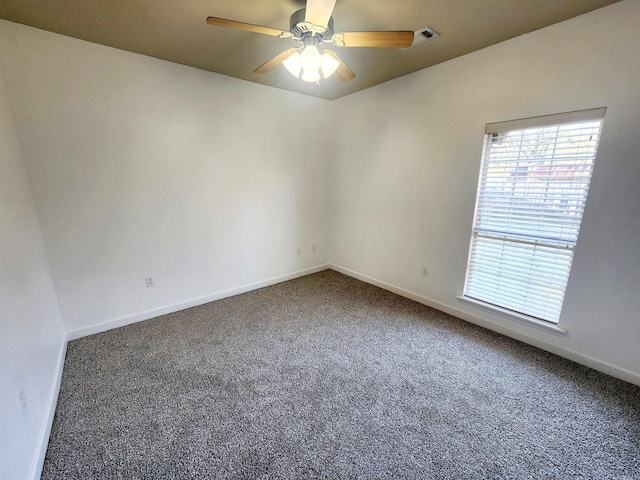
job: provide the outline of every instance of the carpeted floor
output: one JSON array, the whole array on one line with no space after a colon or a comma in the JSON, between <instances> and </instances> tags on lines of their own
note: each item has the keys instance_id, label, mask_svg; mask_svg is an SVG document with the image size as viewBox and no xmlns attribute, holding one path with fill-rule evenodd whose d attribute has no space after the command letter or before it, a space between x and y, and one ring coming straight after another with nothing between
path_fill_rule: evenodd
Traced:
<instances>
[{"instance_id":1,"label":"carpeted floor","mask_svg":"<svg viewBox=\"0 0 640 480\"><path fill-rule=\"evenodd\" d=\"M452 478L547 478L640 479L640 388L626 383L332 271L317 274L70 342L53 426L42 478Z\"/></svg>"}]
</instances>

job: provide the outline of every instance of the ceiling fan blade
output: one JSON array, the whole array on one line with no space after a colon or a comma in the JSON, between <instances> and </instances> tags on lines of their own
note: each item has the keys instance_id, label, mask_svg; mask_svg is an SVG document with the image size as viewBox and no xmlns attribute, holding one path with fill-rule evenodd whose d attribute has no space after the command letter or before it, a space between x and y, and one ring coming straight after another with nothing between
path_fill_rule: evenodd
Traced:
<instances>
[{"instance_id":1,"label":"ceiling fan blade","mask_svg":"<svg viewBox=\"0 0 640 480\"><path fill-rule=\"evenodd\" d=\"M262 74L267 73L271 71L298 50L297 48L291 48L280 53L271 59L266 62L255 70L254 69L254 73Z\"/></svg>"},{"instance_id":2,"label":"ceiling fan blade","mask_svg":"<svg viewBox=\"0 0 640 480\"><path fill-rule=\"evenodd\" d=\"M333 34L332 41L336 46L347 47L370 47L393 48L408 48L414 41L414 31L372 31L370 32L345 32Z\"/></svg>"},{"instance_id":3,"label":"ceiling fan blade","mask_svg":"<svg viewBox=\"0 0 640 480\"><path fill-rule=\"evenodd\" d=\"M268 35L279 37L290 37L293 35L289 32L286 32L281 30L263 26L246 23L215 17L208 17L206 22L211 25L248 31Z\"/></svg>"},{"instance_id":4,"label":"ceiling fan blade","mask_svg":"<svg viewBox=\"0 0 640 480\"><path fill-rule=\"evenodd\" d=\"M325 49L324 48L323 53L327 53L340 63L339 67L336 69L335 74L338 79L344 82L352 80L356 77L355 73L351 70L337 54L331 50Z\"/></svg>"},{"instance_id":5,"label":"ceiling fan blade","mask_svg":"<svg viewBox=\"0 0 640 480\"><path fill-rule=\"evenodd\" d=\"M305 22L317 26L321 30L327 26L337 0L307 0L305 15Z\"/></svg>"}]
</instances>

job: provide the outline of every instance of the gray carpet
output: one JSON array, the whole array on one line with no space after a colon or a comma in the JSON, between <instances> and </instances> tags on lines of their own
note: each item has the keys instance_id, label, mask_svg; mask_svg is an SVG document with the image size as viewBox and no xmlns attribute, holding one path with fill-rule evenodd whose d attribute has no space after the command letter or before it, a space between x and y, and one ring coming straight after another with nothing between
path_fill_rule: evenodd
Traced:
<instances>
[{"instance_id":1,"label":"gray carpet","mask_svg":"<svg viewBox=\"0 0 640 480\"><path fill-rule=\"evenodd\" d=\"M317 274L70 342L42 478L452 478L551 478L640 479L640 388L476 326L330 270Z\"/></svg>"}]
</instances>

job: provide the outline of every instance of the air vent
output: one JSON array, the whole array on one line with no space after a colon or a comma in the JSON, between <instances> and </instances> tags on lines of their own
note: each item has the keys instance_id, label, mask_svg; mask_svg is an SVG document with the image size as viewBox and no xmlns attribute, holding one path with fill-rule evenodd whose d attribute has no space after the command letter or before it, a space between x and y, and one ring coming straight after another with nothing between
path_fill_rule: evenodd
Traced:
<instances>
[{"instance_id":1,"label":"air vent","mask_svg":"<svg viewBox=\"0 0 640 480\"><path fill-rule=\"evenodd\" d=\"M414 32L414 39L412 45L409 47L401 49L403 50L407 50L416 46L417 45L421 44L440 36L436 31L429 27L426 27Z\"/></svg>"}]
</instances>

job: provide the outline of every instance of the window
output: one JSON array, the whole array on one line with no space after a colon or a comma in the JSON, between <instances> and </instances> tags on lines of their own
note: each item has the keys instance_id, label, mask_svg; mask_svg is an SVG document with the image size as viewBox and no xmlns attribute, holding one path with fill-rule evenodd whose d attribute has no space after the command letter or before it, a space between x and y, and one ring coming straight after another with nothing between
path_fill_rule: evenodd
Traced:
<instances>
[{"instance_id":1,"label":"window","mask_svg":"<svg viewBox=\"0 0 640 480\"><path fill-rule=\"evenodd\" d=\"M598 145L605 108L486 125L481 167L464 296L514 312L556 324L559 319Z\"/></svg>"}]
</instances>

